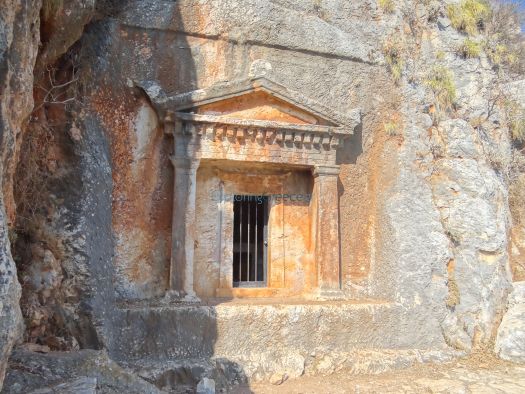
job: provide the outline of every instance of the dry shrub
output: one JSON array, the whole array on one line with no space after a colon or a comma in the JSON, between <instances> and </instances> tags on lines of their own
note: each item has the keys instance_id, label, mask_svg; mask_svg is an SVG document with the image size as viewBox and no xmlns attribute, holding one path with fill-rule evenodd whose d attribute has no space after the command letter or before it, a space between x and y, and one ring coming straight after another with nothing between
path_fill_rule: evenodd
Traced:
<instances>
[{"instance_id":1,"label":"dry shrub","mask_svg":"<svg viewBox=\"0 0 525 394\"><path fill-rule=\"evenodd\" d=\"M516 101L508 98L503 101L503 109L505 113L506 120L510 135L514 143L519 144L525 142L525 108Z\"/></svg>"},{"instance_id":2,"label":"dry shrub","mask_svg":"<svg viewBox=\"0 0 525 394\"><path fill-rule=\"evenodd\" d=\"M24 137L21 147L21 157L18 164L15 185L15 197L17 204L17 216L18 226L25 228L29 226L36 221L36 217L45 213L47 204L44 195L48 192L50 176L47 159L48 154L54 138L54 131L45 123L31 122Z\"/></svg>"},{"instance_id":3,"label":"dry shrub","mask_svg":"<svg viewBox=\"0 0 525 394\"><path fill-rule=\"evenodd\" d=\"M494 36L498 35L503 40L510 40L520 33L520 25L523 20L523 14L516 3L498 0L493 0L491 3L491 11L490 18L487 20L486 29L488 35Z\"/></svg>"},{"instance_id":4,"label":"dry shrub","mask_svg":"<svg viewBox=\"0 0 525 394\"><path fill-rule=\"evenodd\" d=\"M525 71L525 43L524 36L520 30L520 26L524 19L523 13L515 3L498 0L493 0L491 4L492 11L490 17L487 21L486 26L486 35L485 50L491 61L496 69L506 69L512 73L523 74Z\"/></svg>"},{"instance_id":5,"label":"dry shrub","mask_svg":"<svg viewBox=\"0 0 525 394\"><path fill-rule=\"evenodd\" d=\"M57 142L57 131L64 127L67 122L64 115L70 105L82 104L78 98L80 94L78 90L77 66L73 60L74 56L72 52L66 54L57 66L49 66L36 75L34 94L35 106L28 125L22 139L20 154L15 180L15 198L17 205L17 229L27 233L30 229L35 227L39 216L47 217L49 214L50 182L56 170L56 162L53 158L52 148ZM55 6L62 2L54 2Z\"/></svg>"},{"instance_id":6,"label":"dry shrub","mask_svg":"<svg viewBox=\"0 0 525 394\"><path fill-rule=\"evenodd\" d=\"M57 229L56 212L61 205L56 196L57 187L63 175L64 133L67 126L69 105L76 105L80 103L75 67L70 57L67 55L54 66L35 72L35 86L34 93L35 107L25 131L21 136L20 154L14 181L14 191L17 208L17 216L12 238L12 251L17 265L19 278L22 288L22 296L20 302L26 325L26 340L46 345L55 350L64 350L74 347L74 338L68 333L63 322L64 318L66 297L73 292L66 291L64 283L65 277L62 264L66 261L64 241ZM46 276L46 281L38 281L43 272Z\"/></svg>"}]
</instances>

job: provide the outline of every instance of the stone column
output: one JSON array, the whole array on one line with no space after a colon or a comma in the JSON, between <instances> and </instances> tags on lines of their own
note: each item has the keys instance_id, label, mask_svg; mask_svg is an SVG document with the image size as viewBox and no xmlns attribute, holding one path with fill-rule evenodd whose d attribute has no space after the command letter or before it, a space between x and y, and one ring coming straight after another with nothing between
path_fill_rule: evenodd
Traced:
<instances>
[{"instance_id":1,"label":"stone column","mask_svg":"<svg viewBox=\"0 0 525 394\"><path fill-rule=\"evenodd\" d=\"M172 229L172 244L170 274L170 288L174 293L189 299L196 298L193 287L193 284L195 229L196 181L196 175L200 160L191 158L172 156L171 159L175 169L174 174L174 199Z\"/></svg>"},{"instance_id":2,"label":"stone column","mask_svg":"<svg viewBox=\"0 0 525 394\"><path fill-rule=\"evenodd\" d=\"M339 166L320 165L313 168L314 183L315 221L314 229L315 233L315 255L318 272L318 285L321 297L340 296L341 292L340 265L339 209L338 182L338 177L340 170Z\"/></svg>"}]
</instances>

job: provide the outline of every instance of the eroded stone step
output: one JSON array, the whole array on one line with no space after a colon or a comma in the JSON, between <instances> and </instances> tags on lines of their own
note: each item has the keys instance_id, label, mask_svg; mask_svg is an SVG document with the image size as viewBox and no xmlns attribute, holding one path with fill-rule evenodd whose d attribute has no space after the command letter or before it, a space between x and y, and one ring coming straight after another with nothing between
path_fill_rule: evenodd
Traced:
<instances>
[{"instance_id":1,"label":"eroded stone step","mask_svg":"<svg viewBox=\"0 0 525 394\"><path fill-rule=\"evenodd\" d=\"M417 306L410 309L395 303L375 302L271 303L259 300L254 302L228 302L205 305L180 304L176 305L136 306L119 310L119 335L112 353L116 359L127 364L144 365L148 363L159 367L189 359L215 363L219 360L233 367L238 366L249 379L268 379L275 372L297 377L308 371L327 373L343 368L359 373L372 373L410 364L419 361L437 361L448 360L451 354L458 355L446 345L440 331L439 316L430 319L428 310L424 312Z\"/></svg>"}]
</instances>

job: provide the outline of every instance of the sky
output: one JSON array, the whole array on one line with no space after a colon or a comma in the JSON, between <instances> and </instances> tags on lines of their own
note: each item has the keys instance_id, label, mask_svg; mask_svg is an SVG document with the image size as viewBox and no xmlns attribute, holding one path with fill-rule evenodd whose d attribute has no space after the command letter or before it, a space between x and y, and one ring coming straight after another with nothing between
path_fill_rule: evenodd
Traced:
<instances>
[{"instance_id":1,"label":"sky","mask_svg":"<svg viewBox=\"0 0 525 394\"><path fill-rule=\"evenodd\" d=\"M519 0L516 2L520 5L520 9L525 13L525 0ZM524 31L525 33L525 22L524 20L521 27L523 33Z\"/></svg>"},{"instance_id":2,"label":"sky","mask_svg":"<svg viewBox=\"0 0 525 394\"><path fill-rule=\"evenodd\" d=\"M524 12L525 12L525 0L508 0L511 2L518 4L520 9ZM523 32L525 32L525 20L524 20L521 26L522 33Z\"/></svg>"},{"instance_id":3,"label":"sky","mask_svg":"<svg viewBox=\"0 0 525 394\"><path fill-rule=\"evenodd\" d=\"M525 13L525 0L520 0L516 2L520 5L520 9ZM522 32L525 32L525 19L522 23L521 28Z\"/></svg>"},{"instance_id":4,"label":"sky","mask_svg":"<svg viewBox=\"0 0 525 394\"><path fill-rule=\"evenodd\" d=\"M502 0L505 2L518 4L520 9L525 13L525 0ZM523 32L525 32L525 20L524 20L521 26L522 33Z\"/></svg>"}]
</instances>

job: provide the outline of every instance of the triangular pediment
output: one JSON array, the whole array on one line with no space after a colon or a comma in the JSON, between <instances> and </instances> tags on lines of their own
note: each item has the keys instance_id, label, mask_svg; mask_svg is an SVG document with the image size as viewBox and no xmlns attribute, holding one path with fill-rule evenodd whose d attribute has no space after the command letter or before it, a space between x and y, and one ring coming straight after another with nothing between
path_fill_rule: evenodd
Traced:
<instances>
[{"instance_id":1,"label":"triangular pediment","mask_svg":"<svg viewBox=\"0 0 525 394\"><path fill-rule=\"evenodd\" d=\"M291 124L312 125L324 125L335 126L334 122L324 119L317 114L314 114L284 100L276 97L268 92L258 89L235 97L231 97L194 107L190 110L197 114L218 116L224 119L241 119L246 120L269 121Z\"/></svg>"},{"instance_id":2,"label":"triangular pediment","mask_svg":"<svg viewBox=\"0 0 525 394\"><path fill-rule=\"evenodd\" d=\"M185 113L197 116L211 116L219 119L232 120L243 123L252 121L257 123L262 122L270 122L275 124L294 125L298 127L308 126L323 127L344 134L352 134L354 129L361 121L360 109L354 109L344 114L333 109L269 79L265 76L261 76L219 83L206 88L175 95L168 95L154 82L143 82L137 85L143 88L160 111L167 113Z\"/></svg>"},{"instance_id":3,"label":"triangular pediment","mask_svg":"<svg viewBox=\"0 0 525 394\"><path fill-rule=\"evenodd\" d=\"M342 122L334 119L322 105L264 77L258 77L215 85L209 88L192 92L179 96L180 104L176 109L180 111L219 116L226 118L259 121L269 121L292 124L309 124L336 127L342 126Z\"/></svg>"},{"instance_id":4,"label":"triangular pediment","mask_svg":"<svg viewBox=\"0 0 525 394\"><path fill-rule=\"evenodd\" d=\"M172 118L174 114L185 114L189 116L204 117L210 121L212 118L218 121L232 122L240 124L252 124L261 126L272 123L275 127L290 125L301 128L310 127L335 133L349 135L353 134L354 130L361 122L361 110L356 108L343 113L337 111L332 108L271 80L264 76L258 76L245 79L218 83L207 88L169 96L155 81L144 81L136 84L146 92L159 111Z\"/></svg>"}]
</instances>

